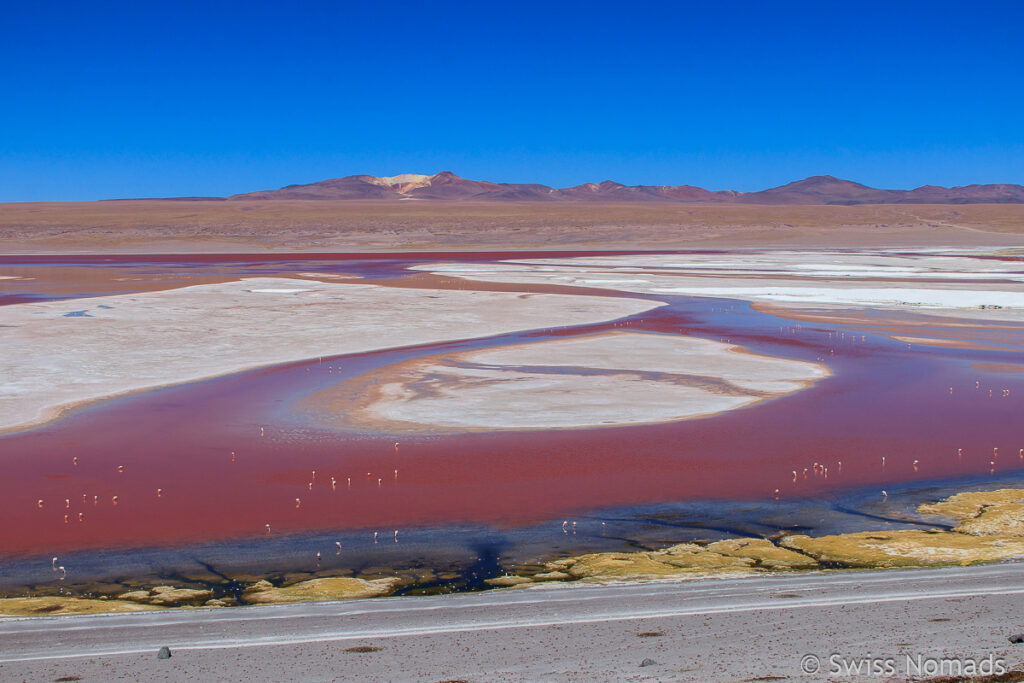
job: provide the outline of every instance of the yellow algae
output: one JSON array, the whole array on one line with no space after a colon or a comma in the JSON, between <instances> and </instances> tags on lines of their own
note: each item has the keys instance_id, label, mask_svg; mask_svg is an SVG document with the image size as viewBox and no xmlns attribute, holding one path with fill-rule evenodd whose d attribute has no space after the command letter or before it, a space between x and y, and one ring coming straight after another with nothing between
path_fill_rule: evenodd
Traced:
<instances>
[{"instance_id":1,"label":"yellow algae","mask_svg":"<svg viewBox=\"0 0 1024 683\"><path fill-rule=\"evenodd\" d=\"M984 508L990 506L1024 501L1024 489L999 489L994 491L965 492L959 493L937 502L920 505L916 510L922 514L940 515L959 520L963 520L977 515Z\"/></svg>"},{"instance_id":2,"label":"yellow algae","mask_svg":"<svg viewBox=\"0 0 1024 683\"><path fill-rule=\"evenodd\" d=\"M332 577L309 580L283 587L275 587L265 581L258 582L243 592L242 601L248 604L276 604L307 601L348 600L382 596L391 593L399 582L397 578L368 580L344 577Z\"/></svg>"},{"instance_id":3,"label":"yellow algae","mask_svg":"<svg viewBox=\"0 0 1024 683\"><path fill-rule=\"evenodd\" d=\"M1007 559L1024 555L1024 538L1009 536L975 536L957 532L909 530L898 530L885 532L864 532L818 537L799 535L787 536L780 540L780 545L805 553L824 563L863 568L915 567L951 565L966 565Z\"/></svg>"},{"instance_id":4,"label":"yellow algae","mask_svg":"<svg viewBox=\"0 0 1024 683\"><path fill-rule=\"evenodd\" d=\"M756 568L781 570L790 569L809 569L819 566L814 559L788 549L777 546L765 539L730 539L711 543L705 548L709 551L727 556L752 559Z\"/></svg>"},{"instance_id":5,"label":"yellow algae","mask_svg":"<svg viewBox=\"0 0 1024 683\"><path fill-rule=\"evenodd\" d=\"M147 611L160 608L154 606L137 604L129 601L64 597L60 596L45 596L43 597L11 598L0 598L0 616L24 617L29 616L56 616L60 615Z\"/></svg>"}]
</instances>

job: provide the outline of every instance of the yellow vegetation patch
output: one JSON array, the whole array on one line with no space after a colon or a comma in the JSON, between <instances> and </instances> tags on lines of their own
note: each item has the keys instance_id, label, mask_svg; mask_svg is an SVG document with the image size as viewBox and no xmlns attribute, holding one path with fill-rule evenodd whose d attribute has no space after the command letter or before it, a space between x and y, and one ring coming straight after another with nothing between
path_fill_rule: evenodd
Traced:
<instances>
[{"instance_id":1,"label":"yellow vegetation patch","mask_svg":"<svg viewBox=\"0 0 1024 683\"><path fill-rule=\"evenodd\" d=\"M0 615L17 617L36 616L49 616L79 614L93 614L97 613L149 611L160 608L127 601L90 599L53 596L44 597L16 598L0 598Z\"/></svg>"},{"instance_id":2,"label":"yellow vegetation patch","mask_svg":"<svg viewBox=\"0 0 1024 683\"><path fill-rule=\"evenodd\" d=\"M370 580L341 577L331 577L305 581L284 587L277 588L266 581L261 581L245 590L241 599L248 604L275 604L308 601L344 600L376 597L390 594L400 580L393 578Z\"/></svg>"},{"instance_id":3,"label":"yellow vegetation patch","mask_svg":"<svg viewBox=\"0 0 1024 683\"><path fill-rule=\"evenodd\" d=\"M908 530L898 530L887 532L862 532L813 538L803 535L786 536L779 544L807 554L822 562L862 568L916 567L951 565L966 565L1024 556L1024 538L1009 536L974 536L957 532Z\"/></svg>"}]
</instances>

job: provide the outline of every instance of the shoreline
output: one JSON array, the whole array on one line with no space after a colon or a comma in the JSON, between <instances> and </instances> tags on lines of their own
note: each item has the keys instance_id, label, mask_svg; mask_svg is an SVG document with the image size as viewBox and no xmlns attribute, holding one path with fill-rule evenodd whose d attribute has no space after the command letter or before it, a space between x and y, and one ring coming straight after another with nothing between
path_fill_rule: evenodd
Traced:
<instances>
[{"instance_id":1,"label":"shoreline","mask_svg":"<svg viewBox=\"0 0 1024 683\"><path fill-rule=\"evenodd\" d=\"M551 586L691 581L705 579L826 572L948 567L1011 562L1024 558L1024 488L1005 488L979 491L968 488L938 500L917 505L915 524L937 524L935 528L856 531L816 537L779 531L760 538L731 538L679 544L637 552L599 552L514 564L503 574L483 579L469 590L540 589ZM405 594L438 594L452 591L430 589L440 577L457 577L450 571L429 572L429 580L401 572L389 575L383 566L374 575L353 576L351 571L328 570L312 575L271 575L275 582L256 574L223 574L220 584L189 582L184 587L165 583L112 590L113 584L97 583L92 591L66 591L61 584L58 594L24 595L27 591L5 590L0 595L0 619L25 617L171 609L213 608L358 599ZM958 524L952 528L940 529L946 520ZM564 532L575 534L575 522ZM56 557L53 572L58 573Z\"/></svg>"}]
</instances>

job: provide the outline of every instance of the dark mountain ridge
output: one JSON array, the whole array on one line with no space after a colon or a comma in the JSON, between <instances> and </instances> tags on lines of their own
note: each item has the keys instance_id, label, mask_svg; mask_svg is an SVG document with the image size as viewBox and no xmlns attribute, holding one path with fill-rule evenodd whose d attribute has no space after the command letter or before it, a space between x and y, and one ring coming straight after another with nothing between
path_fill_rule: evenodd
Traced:
<instances>
[{"instance_id":1,"label":"dark mountain ridge","mask_svg":"<svg viewBox=\"0 0 1024 683\"><path fill-rule=\"evenodd\" d=\"M355 175L313 183L231 196L227 200L264 200L277 199L306 200L485 201L617 202L629 201L650 202L767 204L778 205L835 205L920 203L937 204L991 203L1024 203L1024 186L1013 184L977 184L950 188L928 185L911 190L880 189L827 175L815 176L758 192L712 191L693 186L628 186L609 180L560 189L532 183L520 184L467 180L447 170L433 175L407 174L389 177Z\"/></svg>"}]
</instances>

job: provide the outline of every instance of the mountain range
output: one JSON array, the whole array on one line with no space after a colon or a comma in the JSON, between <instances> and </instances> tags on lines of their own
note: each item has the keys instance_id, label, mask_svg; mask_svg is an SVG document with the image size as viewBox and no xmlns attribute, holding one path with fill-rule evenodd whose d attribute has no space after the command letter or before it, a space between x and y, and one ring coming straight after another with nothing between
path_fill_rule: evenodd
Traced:
<instances>
[{"instance_id":1,"label":"mountain range","mask_svg":"<svg viewBox=\"0 0 1024 683\"><path fill-rule=\"evenodd\" d=\"M1024 203L1024 186L1013 184L969 185L949 188L929 185L910 190L879 189L827 175L815 176L758 192L710 191L696 186L628 186L609 180L563 188L554 188L540 184L515 184L468 180L447 170L434 175L406 174L387 177L356 175L317 182L231 196L226 200L397 200L607 202L637 201L644 202L719 203L793 205L834 205L914 203L921 204Z\"/></svg>"}]
</instances>

